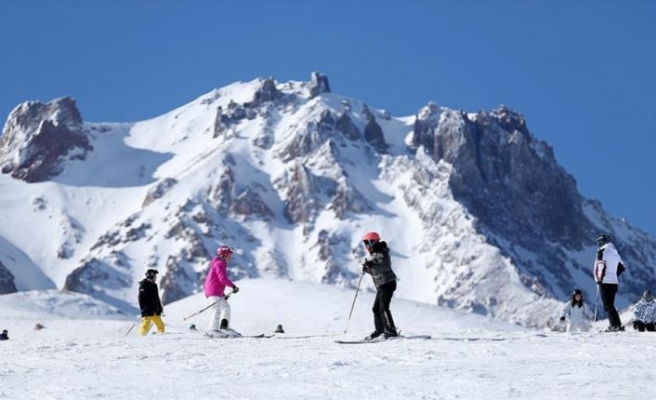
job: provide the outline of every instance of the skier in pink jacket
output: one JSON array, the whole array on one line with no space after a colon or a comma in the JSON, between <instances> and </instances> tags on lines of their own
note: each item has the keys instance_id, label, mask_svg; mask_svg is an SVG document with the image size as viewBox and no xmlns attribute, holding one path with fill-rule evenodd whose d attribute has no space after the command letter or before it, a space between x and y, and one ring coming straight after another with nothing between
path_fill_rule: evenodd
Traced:
<instances>
[{"instance_id":1,"label":"skier in pink jacket","mask_svg":"<svg viewBox=\"0 0 656 400\"><path fill-rule=\"evenodd\" d=\"M217 250L217 255L212 259L209 271L205 282L204 289L205 294L212 305L208 335L215 336L239 336L240 334L229 327L229 323L231 314L230 306L225 297L225 287L232 287L232 293L237 293L240 289L227 277L227 264L234 252L233 248L226 246L220 246Z\"/></svg>"}]
</instances>

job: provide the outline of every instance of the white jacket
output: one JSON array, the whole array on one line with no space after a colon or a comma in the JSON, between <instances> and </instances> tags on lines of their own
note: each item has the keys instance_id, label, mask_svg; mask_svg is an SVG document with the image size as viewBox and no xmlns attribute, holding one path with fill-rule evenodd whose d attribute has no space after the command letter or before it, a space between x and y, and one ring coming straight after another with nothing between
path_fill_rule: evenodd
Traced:
<instances>
[{"instance_id":1,"label":"white jacket","mask_svg":"<svg viewBox=\"0 0 656 400\"><path fill-rule=\"evenodd\" d=\"M624 264L616 248L612 242L608 242L598 249L594 267L594 273L595 281L598 282L610 284L618 284L618 266L623 272L624 268Z\"/></svg>"},{"instance_id":2,"label":"white jacket","mask_svg":"<svg viewBox=\"0 0 656 400\"><path fill-rule=\"evenodd\" d=\"M565 305L562 311L561 316L569 317L570 324L581 324L587 321L592 319L592 314L590 309L584 302L580 308L577 304L575 307L570 299Z\"/></svg>"}]
</instances>

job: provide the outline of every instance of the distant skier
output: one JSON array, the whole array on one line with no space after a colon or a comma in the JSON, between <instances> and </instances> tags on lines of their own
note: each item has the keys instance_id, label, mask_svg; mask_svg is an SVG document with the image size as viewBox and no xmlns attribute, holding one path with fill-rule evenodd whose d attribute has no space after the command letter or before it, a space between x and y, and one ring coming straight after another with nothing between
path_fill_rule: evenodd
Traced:
<instances>
[{"instance_id":1,"label":"distant skier","mask_svg":"<svg viewBox=\"0 0 656 400\"><path fill-rule=\"evenodd\" d=\"M237 293L240 289L227 277L227 264L234 253L234 248L227 246L219 246L217 250L216 255L211 262L209 271L205 282L204 289L205 295L212 304L212 309L208 331L208 335L212 336L221 331L224 335L236 336L240 336L239 333L230 328L231 308L225 297L225 287L232 287L232 293Z\"/></svg>"},{"instance_id":2,"label":"distant skier","mask_svg":"<svg viewBox=\"0 0 656 400\"><path fill-rule=\"evenodd\" d=\"M393 271L388 247L385 241L381 241L378 233L374 232L367 232L362 239L369 256L363 263L363 272L371 275L377 290L376 296L373 307L375 330L364 339L371 340L383 335L385 338L398 336L398 335L390 309L390 305L393 294L397 287L397 277Z\"/></svg>"},{"instance_id":3,"label":"distant skier","mask_svg":"<svg viewBox=\"0 0 656 400\"><path fill-rule=\"evenodd\" d=\"M148 333L154 323L159 334L165 333L165 327L161 317L163 310L159 295L158 287L156 283L156 279L158 271L154 269L148 269L146 273L146 279L143 279L140 283L138 299L143 321L139 331L139 335L144 336Z\"/></svg>"},{"instance_id":4,"label":"distant skier","mask_svg":"<svg viewBox=\"0 0 656 400\"><path fill-rule=\"evenodd\" d=\"M0 333L0 341L9 340L8 333L8 332L6 329L1 332L3 333Z\"/></svg>"},{"instance_id":5,"label":"distant skier","mask_svg":"<svg viewBox=\"0 0 656 400\"><path fill-rule=\"evenodd\" d=\"M625 271L625 266L615 246L611 241L610 235L602 234L596 239L598 246L594 267L594 275L599 291L602 302L609 319L609 326L606 331L611 332L623 330L622 324L618 313L614 304L616 295L618 291L619 276Z\"/></svg>"},{"instance_id":6,"label":"distant skier","mask_svg":"<svg viewBox=\"0 0 656 400\"><path fill-rule=\"evenodd\" d=\"M590 308L585 304L581 290L577 289L572 293L571 299L566 302L561 314L560 321L564 322L567 317L568 321L566 331L569 332L575 331L583 332L587 332L590 326L588 321L592 319L592 314Z\"/></svg>"},{"instance_id":7,"label":"distant skier","mask_svg":"<svg viewBox=\"0 0 656 400\"><path fill-rule=\"evenodd\" d=\"M647 289L643 294L641 299L636 303L633 316L633 328L641 332L646 331L656 331L656 303L653 298L652 293Z\"/></svg>"}]
</instances>

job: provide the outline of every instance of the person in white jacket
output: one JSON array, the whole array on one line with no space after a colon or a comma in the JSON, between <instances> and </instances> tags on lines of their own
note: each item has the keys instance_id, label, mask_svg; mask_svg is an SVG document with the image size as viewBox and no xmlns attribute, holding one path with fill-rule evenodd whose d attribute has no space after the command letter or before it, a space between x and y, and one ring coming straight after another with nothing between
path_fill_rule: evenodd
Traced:
<instances>
[{"instance_id":1,"label":"person in white jacket","mask_svg":"<svg viewBox=\"0 0 656 400\"><path fill-rule=\"evenodd\" d=\"M567 301L562 311L560 319L563 322L568 319L566 331L570 332L574 331L585 332L589 331L590 325L589 320L591 320L592 316L590 308L584 303L582 292L578 289L573 292L571 299Z\"/></svg>"},{"instance_id":2,"label":"person in white jacket","mask_svg":"<svg viewBox=\"0 0 656 400\"><path fill-rule=\"evenodd\" d=\"M607 313L609 321L609 326L605 331L614 332L619 331L624 329L621 322L620 317L615 307L615 298L618 291L619 281L619 276L627 269L615 246L611 241L611 237L606 234L602 234L597 238L598 248L595 260L594 269L594 277L599 289L599 293L603 304L604 310Z\"/></svg>"},{"instance_id":3,"label":"person in white jacket","mask_svg":"<svg viewBox=\"0 0 656 400\"><path fill-rule=\"evenodd\" d=\"M656 303L653 298L652 293L647 289L643 294L642 298L636 303L633 316L633 328L641 332L646 331L656 331Z\"/></svg>"}]
</instances>

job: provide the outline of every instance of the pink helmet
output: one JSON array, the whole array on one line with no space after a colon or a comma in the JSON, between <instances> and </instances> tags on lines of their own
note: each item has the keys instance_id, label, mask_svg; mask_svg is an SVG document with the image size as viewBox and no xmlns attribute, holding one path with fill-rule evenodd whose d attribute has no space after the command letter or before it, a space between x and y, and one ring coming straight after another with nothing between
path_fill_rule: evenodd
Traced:
<instances>
[{"instance_id":1,"label":"pink helmet","mask_svg":"<svg viewBox=\"0 0 656 400\"><path fill-rule=\"evenodd\" d=\"M367 232L363 237L363 241L380 241L380 237L378 233L376 232Z\"/></svg>"},{"instance_id":2,"label":"pink helmet","mask_svg":"<svg viewBox=\"0 0 656 400\"><path fill-rule=\"evenodd\" d=\"M234 253L234 249L233 248L229 246L222 245L217 248L216 254L222 258L223 260Z\"/></svg>"}]
</instances>

